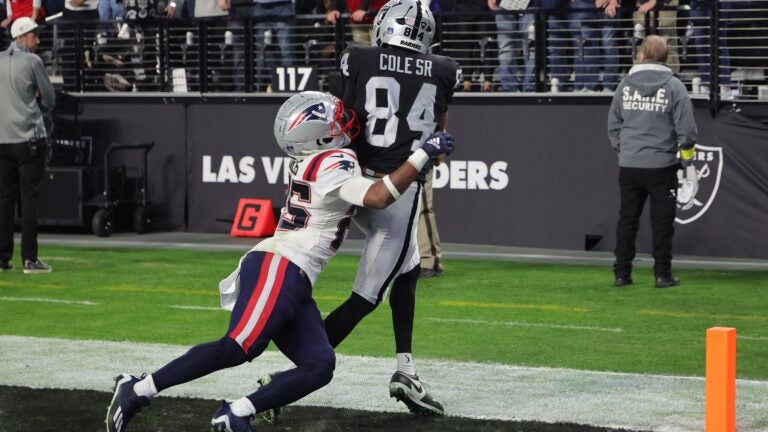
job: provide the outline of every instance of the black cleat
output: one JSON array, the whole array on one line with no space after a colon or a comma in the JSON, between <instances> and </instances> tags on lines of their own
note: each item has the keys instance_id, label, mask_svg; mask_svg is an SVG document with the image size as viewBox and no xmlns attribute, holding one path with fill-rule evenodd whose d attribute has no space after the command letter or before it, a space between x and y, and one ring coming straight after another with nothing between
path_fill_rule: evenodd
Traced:
<instances>
[{"instance_id":1,"label":"black cleat","mask_svg":"<svg viewBox=\"0 0 768 432\"><path fill-rule=\"evenodd\" d=\"M415 375L410 375L397 371L392 376L389 387L390 392L390 396L404 403L413 414L427 416L440 416L444 415L444 409L441 403L431 397L424 386Z\"/></svg>"},{"instance_id":2,"label":"black cleat","mask_svg":"<svg viewBox=\"0 0 768 432\"><path fill-rule=\"evenodd\" d=\"M107 432L124 432L129 421L145 406L148 406L151 402L150 398L138 396L133 390L134 384L142 379L128 374L120 374L115 379L116 383L114 389L114 394L111 402L108 408L106 420L107 428Z\"/></svg>"},{"instance_id":3,"label":"black cleat","mask_svg":"<svg viewBox=\"0 0 768 432\"><path fill-rule=\"evenodd\" d=\"M278 422L278 418L281 412L281 407L276 407L278 408L269 409L260 413L259 413L263 420L270 426L275 426ZM269 373L257 380L259 385L259 389L265 386L271 381L272 377Z\"/></svg>"}]
</instances>

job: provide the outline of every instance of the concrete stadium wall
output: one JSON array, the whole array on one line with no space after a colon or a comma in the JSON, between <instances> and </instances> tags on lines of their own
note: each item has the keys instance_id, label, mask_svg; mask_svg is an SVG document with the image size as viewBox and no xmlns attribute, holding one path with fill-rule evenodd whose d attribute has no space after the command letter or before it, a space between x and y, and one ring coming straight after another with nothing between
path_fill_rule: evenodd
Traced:
<instances>
[{"instance_id":1,"label":"concrete stadium wall","mask_svg":"<svg viewBox=\"0 0 768 432\"><path fill-rule=\"evenodd\" d=\"M449 112L449 129L457 138L457 149L449 162L436 169L435 200L441 239L446 242L568 249L612 250L618 207L617 162L605 133L605 121L610 100L609 96L551 98L539 96L457 99ZM272 134L273 117L285 96L241 97L163 97L140 97L124 99L84 97L83 121L101 120L96 143L155 141L150 160L150 194L162 205L164 228L197 232L228 232L240 197L267 198L280 207L287 178L287 160L275 144ZM768 258L768 250L765 246L768 211L768 126L741 113L726 111L713 118L704 104L696 102L696 118L700 129L698 170L704 174L695 207L678 213L675 253L716 256ZM646 212L639 236L639 251L648 252L651 246Z\"/></svg>"}]
</instances>

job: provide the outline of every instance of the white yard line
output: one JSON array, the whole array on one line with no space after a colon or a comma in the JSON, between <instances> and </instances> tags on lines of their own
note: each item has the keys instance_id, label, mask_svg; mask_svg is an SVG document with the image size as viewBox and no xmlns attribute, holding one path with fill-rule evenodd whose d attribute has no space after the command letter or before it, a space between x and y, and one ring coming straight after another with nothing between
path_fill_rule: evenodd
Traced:
<instances>
[{"instance_id":1,"label":"white yard line","mask_svg":"<svg viewBox=\"0 0 768 432\"><path fill-rule=\"evenodd\" d=\"M566 369L518 367L498 364L416 359L419 375L426 380L437 398L443 402L449 415L465 417L589 424L598 426L672 432L703 431L704 383L703 378L583 371ZM112 379L119 372L150 372L187 350L187 346L0 336L0 384L41 388L88 389L109 392L113 384ZM297 405L327 406L377 411L405 411L405 407L388 397L387 385L396 363L393 359L339 355L333 383L301 401ZM251 363L216 373L202 379L170 389L162 394L210 399L235 398L254 391L256 379L266 373L290 367L290 363L278 353L268 352ZM764 432L768 423L768 382L739 380L737 386L737 427L740 432Z\"/></svg>"},{"instance_id":2,"label":"white yard line","mask_svg":"<svg viewBox=\"0 0 768 432\"><path fill-rule=\"evenodd\" d=\"M50 298L24 297L0 297L0 301L28 302L56 303L57 304L67 304L86 305L90 306L94 305L98 305L100 303L89 301L74 301L58 299Z\"/></svg>"},{"instance_id":3,"label":"white yard line","mask_svg":"<svg viewBox=\"0 0 768 432\"><path fill-rule=\"evenodd\" d=\"M556 329L575 330L598 331L604 332L619 333L623 332L623 329L619 328L608 328L592 326L569 325L557 324L535 323L512 321L494 321L470 319L456 319L434 318L427 318L431 321L436 322L462 324L499 326L522 327L551 328Z\"/></svg>"}]
</instances>

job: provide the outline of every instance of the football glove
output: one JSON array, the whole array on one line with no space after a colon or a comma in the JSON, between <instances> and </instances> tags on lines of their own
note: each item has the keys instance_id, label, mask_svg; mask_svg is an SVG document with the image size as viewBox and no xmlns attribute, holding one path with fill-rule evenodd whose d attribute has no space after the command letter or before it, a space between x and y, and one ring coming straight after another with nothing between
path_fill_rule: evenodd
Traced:
<instances>
[{"instance_id":1,"label":"football glove","mask_svg":"<svg viewBox=\"0 0 768 432\"><path fill-rule=\"evenodd\" d=\"M428 155L430 159L434 159L439 156L444 154L447 155L451 154L455 147L455 140L448 132L435 132L428 136L428 137L421 149Z\"/></svg>"},{"instance_id":2,"label":"football glove","mask_svg":"<svg viewBox=\"0 0 768 432\"><path fill-rule=\"evenodd\" d=\"M680 151L681 163L684 168L690 166L692 163L694 159L695 155L695 146L688 149L681 149Z\"/></svg>"}]
</instances>

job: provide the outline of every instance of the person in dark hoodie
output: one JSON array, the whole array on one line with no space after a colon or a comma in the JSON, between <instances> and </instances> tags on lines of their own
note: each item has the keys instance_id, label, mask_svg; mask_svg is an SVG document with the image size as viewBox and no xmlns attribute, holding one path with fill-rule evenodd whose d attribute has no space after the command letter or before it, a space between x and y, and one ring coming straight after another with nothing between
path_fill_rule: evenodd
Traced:
<instances>
[{"instance_id":1,"label":"person in dark hoodie","mask_svg":"<svg viewBox=\"0 0 768 432\"><path fill-rule=\"evenodd\" d=\"M632 264L636 253L635 242L639 221L646 199L650 197L655 283L656 288L667 288L679 285L680 281L672 275L671 262L678 181L677 172L681 164L687 165L694 159L697 131L691 102L685 87L665 63L669 52L665 40L658 36L647 36L643 42L638 54L638 62L618 86L608 116L608 134L612 147L618 152L621 206L617 225L614 270L616 287L632 284Z\"/></svg>"}]
</instances>

